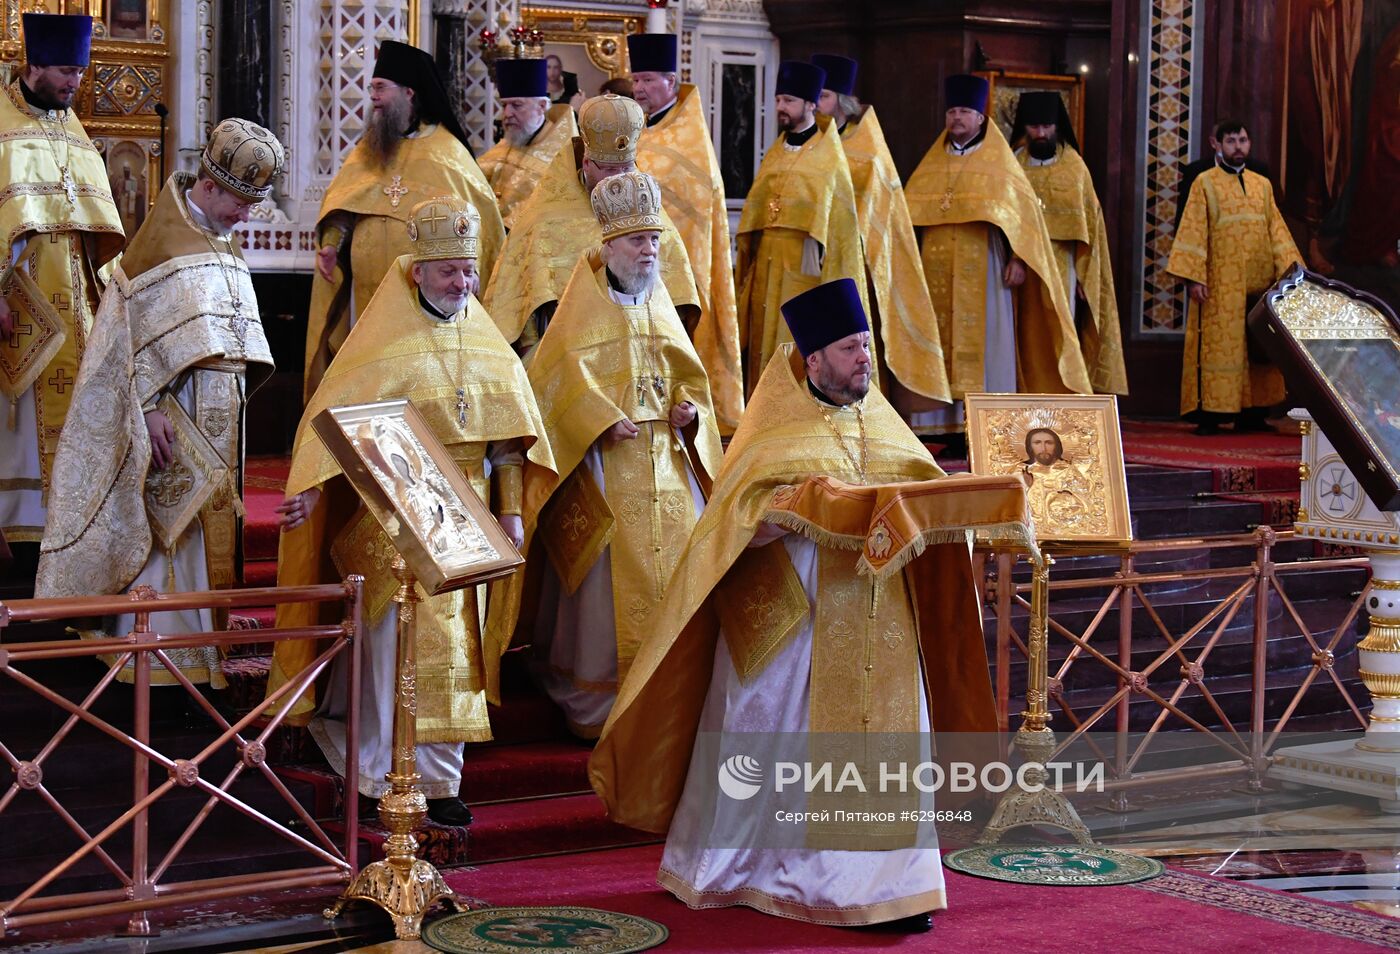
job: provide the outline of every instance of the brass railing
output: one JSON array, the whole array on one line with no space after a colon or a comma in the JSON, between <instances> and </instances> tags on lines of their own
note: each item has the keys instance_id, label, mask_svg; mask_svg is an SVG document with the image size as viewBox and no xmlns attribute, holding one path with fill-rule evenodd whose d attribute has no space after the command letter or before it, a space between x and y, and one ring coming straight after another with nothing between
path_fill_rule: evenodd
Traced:
<instances>
[{"instance_id":1,"label":"brass railing","mask_svg":"<svg viewBox=\"0 0 1400 954\"><path fill-rule=\"evenodd\" d=\"M351 788L345 802L343 850L333 841L266 762L268 740L282 723L287 708L269 715L281 703L294 701L340 654L346 653L350 686L347 720L347 773L357 778L358 668L353 638L361 631L362 578L352 576L340 584L161 595L145 585L121 596L0 602L0 675L67 713L59 728L32 758L20 760L0 736L0 760L14 773L14 781L0 795L0 831L5 827L4 813L21 791L34 791L79 839L80 846L12 899L0 902L0 930L113 914L129 915L127 934L151 934L148 911L172 905L208 901L283 889L348 883L357 870L358 802ZM299 639L328 639L328 647L284 686L232 723L211 705L167 655L169 650L273 643ZM95 833L88 831L44 783L44 765L81 722L132 751L134 761L131 807ZM308 853L319 863L305 867L175 882L163 881L177 859L220 803ZM250 629L164 635L151 630L152 613L209 608L227 610L283 604L343 602L344 612L340 624L286 629ZM173 758L157 750L151 740L151 672L162 670L170 675L214 725L219 734L191 758ZM135 614L134 630L125 637L5 643L6 628L14 623ZM25 663L61 659L95 659L100 655L114 656L107 671L80 702L74 702L22 671ZM161 798L177 788L195 788L209 796L200 810L160 858L151 857L150 814ZM232 784L248 771L260 774L289 807L308 834L299 834L232 793ZM89 711L130 662L133 679L132 726L130 733ZM42 894L90 855L99 860L120 886L114 888L55 895ZM205 763L231 743L238 757L219 782L202 777ZM131 831L130 866L123 867L104 845L127 825ZM150 766L165 769L169 778L152 788Z\"/></svg>"},{"instance_id":2,"label":"brass railing","mask_svg":"<svg viewBox=\"0 0 1400 954\"><path fill-rule=\"evenodd\" d=\"M1060 556L1116 556L1120 567L1110 575L1051 578L1048 628L1051 641L1069 642L1068 653L1049 664L1048 695L1063 720L1053 758L1075 745L1088 746L1106 766L1106 788L1120 791L1190 777L1242 775L1257 789L1269 765L1270 754L1307 693L1320 680L1331 680L1362 730L1367 724L1356 700L1334 668L1337 649L1366 604L1369 581L1353 599L1338 625L1324 639L1314 634L1287 593L1285 578L1328 570L1368 568L1366 557L1342 557L1276 563L1273 550L1280 541L1292 539L1293 533L1262 526L1251 534L1141 541L1119 550L1050 550ZM1028 657L1027 644L1016 628L1015 611L1031 612L1031 582L1012 578L1020 555L1003 552L983 552L993 573L984 581L984 600L996 616L996 704L1002 732L1011 730L1012 652ZM1211 654L1252 596L1253 610L1250 674L1249 726L1242 732L1211 692L1204 674ZM1310 668L1280 716L1270 724L1266 716L1269 603L1271 593L1312 650ZM1147 589L1155 584L1232 580L1235 584L1195 621L1176 634L1164 621ZM1141 764L1174 716L1180 727L1195 730L1219 749L1219 761L1141 771ZM1250 548L1254 559L1244 565L1156 572L1139 571L1134 560L1148 555ZM1064 682L1076 665L1101 665L1116 677L1116 689L1088 715L1075 711L1066 698ZM1056 618L1053 596L1104 590L1088 624L1076 632ZM1166 642L1145 665L1135 669L1132 656L1145 648L1133 635L1136 613L1146 614L1156 635ZM1130 705L1135 695L1152 701L1159 708L1150 727L1141 733L1130 733ZM1190 691L1198 692L1215 717L1209 726L1181 708L1182 699ZM1113 753L1105 752L1102 745L1103 729L1112 729ZM1117 609L1116 641L1103 623ZM1162 683L1165 671L1173 662L1179 668Z\"/></svg>"}]
</instances>

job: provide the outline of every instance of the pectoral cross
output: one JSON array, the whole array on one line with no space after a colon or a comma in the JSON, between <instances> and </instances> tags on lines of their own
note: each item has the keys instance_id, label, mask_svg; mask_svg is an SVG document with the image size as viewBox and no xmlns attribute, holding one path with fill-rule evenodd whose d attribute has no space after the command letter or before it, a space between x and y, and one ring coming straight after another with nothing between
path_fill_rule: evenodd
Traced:
<instances>
[{"instance_id":1,"label":"pectoral cross","mask_svg":"<svg viewBox=\"0 0 1400 954\"><path fill-rule=\"evenodd\" d=\"M69 169L66 166L61 168L61 182L66 196L70 204L76 204L77 199L76 184Z\"/></svg>"},{"instance_id":2,"label":"pectoral cross","mask_svg":"<svg viewBox=\"0 0 1400 954\"><path fill-rule=\"evenodd\" d=\"M234 311L228 318L230 331L233 335L241 350L246 349L246 335L249 319L241 313L240 308L241 302L236 296L233 300Z\"/></svg>"},{"instance_id":3,"label":"pectoral cross","mask_svg":"<svg viewBox=\"0 0 1400 954\"><path fill-rule=\"evenodd\" d=\"M465 397L465 390L459 387L456 391L457 399L456 408L458 415L458 420L460 425L465 426L466 422L466 412L470 407Z\"/></svg>"},{"instance_id":4,"label":"pectoral cross","mask_svg":"<svg viewBox=\"0 0 1400 954\"><path fill-rule=\"evenodd\" d=\"M945 193L940 204L940 209L945 212L950 210L952 206L952 202L954 193L950 186Z\"/></svg>"},{"instance_id":5,"label":"pectoral cross","mask_svg":"<svg viewBox=\"0 0 1400 954\"><path fill-rule=\"evenodd\" d=\"M775 197L770 200L767 206L768 217L770 223L776 222L781 214L782 208L780 200Z\"/></svg>"},{"instance_id":6,"label":"pectoral cross","mask_svg":"<svg viewBox=\"0 0 1400 954\"><path fill-rule=\"evenodd\" d=\"M390 197L391 203L391 207L396 208L399 206L401 198L411 190L401 186L402 175L394 175L390 185L385 187L382 191L386 196Z\"/></svg>"},{"instance_id":7,"label":"pectoral cross","mask_svg":"<svg viewBox=\"0 0 1400 954\"><path fill-rule=\"evenodd\" d=\"M23 336L27 337L33 334L35 327L31 324L16 324L10 336L8 342L9 348L18 349L20 345L19 337Z\"/></svg>"}]
</instances>

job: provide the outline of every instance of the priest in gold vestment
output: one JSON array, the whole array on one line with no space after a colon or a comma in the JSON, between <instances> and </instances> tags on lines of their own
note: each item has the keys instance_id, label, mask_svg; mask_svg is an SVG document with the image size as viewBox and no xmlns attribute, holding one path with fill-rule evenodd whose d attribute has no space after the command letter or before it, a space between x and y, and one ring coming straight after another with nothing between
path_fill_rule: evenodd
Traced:
<instances>
[{"instance_id":1,"label":"priest in gold vestment","mask_svg":"<svg viewBox=\"0 0 1400 954\"><path fill-rule=\"evenodd\" d=\"M706 374L658 274L662 229L660 190L654 178L639 172L602 179L591 195L605 244L582 255L556 312L530 363L529 370L559 473L526 475L526 530L535 529L531 557L541 580L534 643L537 675L578 736L596 738L639 644L648 635L676 559L695 523L723 454Z\"/></svg>"},{"instance_id":2,"label":"priest in gold vestment","mask_svg":"<svg viewBox=\"0 0 1400 954\"><path fill-rule=\"evenodd\" d=\"M638 143L645 121L641 108L632 99L606 94L585 101L579 110L580 139L561 150L526 204L519 210L485 294L484 303L501 332L527 359L541 338L581 255L601 242L601 229L590 205L590 193L604 177L635 171ZM663 209L662 216L660 276L688 331L695 328L699 313L699 296L684 246Z\"/></svg>"},{"instance_id":3,"label":"priest in gold vestment","mask_svg":"<svg viewBox=\"0 0 1400 954\"><path fill-rule=\"evenodd\" d=\"M317 256L308 321L304 390L304 399L309 401L331 360L395 261L412 250L405 231L411 209L427 199L443 195L463 197L475 206L481 221L479 272L487 277L503 242L504 228L491 188L472 156L432 57L422 50L394 41L381 43L370 86L371 108L365 131L326 190L317 219Z\"/></svg>"},{"instance_id":4,"label":"priest in gold vestment","mask_svg":"<svg viewBox=\"0 0 1400 954\"><path fill-rule=\"evenodd\" d=\"M864 264L853 183L836 128L828 117L815 113L825 79L824 71L807 63L788 61L780 65L775 94L775 110L782 133L764 157L746 200L738 228L736 280L738 287L739 331L744 354L746 393L751 393L778 345L790 337L780 315L780 303L817 284L846 276L858 280L864 300Z\"/></svg>"},{"instance_id":5,"label":"priest in gold vestment","mask_svg":"<svg viewBox=\"0 0 1400 954\"><path fill-rule=\"evenodd\" d=\"M995 716L968 543L971 529L995 526L1026 535L1024 490L1018 478L948 478L871 381L870 335L854 280L820 285L783 306L795 342L778 346L726 454L709 506L692 534L590 762L590 780L616 822L668 835L657 881L692 908L742 904L770 914L829 925L851 926L887 922L904 931L928 931L931 913L947 905L935 831L927 823L845 825L814 819L800 825L774 824L775 807L853 809L864 800L832 800L831 793L786 799L772 788L769 760L759 759L761 781L739 795L724 783L730 752L818 762L825 744L845 745L833 760L838 774L864 741L894 761L914 743L929 758L928 734L992 732ZM933 518L883 534L870 503L907 482L918 482L918 498L893 511ZM914 795L902 808L932 810L929 795Z\"/></svg>"},{"instance_id":6,"label":"priest in gold vestment","mask_svg":"<svg viewBox=\"0 0 1400 954\"><path fill-rule=\"evenodd\" d=\"M646 33L627 36L634 96L648 116L638 147L637 167L658 179L663 191L663 202L688 253L699 296L700 318L691 338L707 370L721 434L732 434L743 410L743 387L728 213L723 181L699 93L693 85L679 83L677 35Z\"/></svg>"},{"instance_id":7,"label":"priest in gold vestment","mask_svg":"<svg viewBox=\"0 0 1400 954\"><path fill-rule=\"evenodd\" d=\"M1251 144L1244 124L1228 121L1217 126L1215 140L1220 143L1215 166L1195 178L1171 250L1167 270L1188 283L1190 302L1185 340L1180 406L1182 415L1196 418L1200 434L1217 434L1221 423L1235 416L1237 432L1271 430L1266 419L1268 407L1285 399L1283 376L1261 356L1257 361L1248 348L1245 320L1254 301L1301 258L1287 226L1275 202L1271 181L1245 168Z\"/></svg>"},{"instance_id":8,"label":"priest in gold vestment","mask_svg":"<svg viewBox=\"0 0 1400 954\"><path fill-rule=\"evenodd\" d=\"M364 508L310 423L327 408L402 398L410 399L516 544L523 542L521 511L523 471L553 475L553 462L525 370L472 294L479 251L479 217L472 204L459 196L427 200L413 208L407 230L412 251L396 261L324 377L299 423L282 511L284 531L279 552L278 585L325 583L356 573L365 576L364 631L355 642L361 661L360 735L358 741L358 780L346 780L365 796L378 797L386 791L392 752L396 630L391 544L373 516ZM432 820L444 825L469 825L472 815L459 796L464 743L491 739L486 691L496 659L483 656L483 628L513 630L519 591L515 577L424 598L417 619L417 768ZM313 690L290 703L289 722L306 725L334 769L344 774L347 766L344 718L349 692L343 658L334 665L318 710ZM277 644L268 689L269 695L287 683L315 658L317 647L306 641ZM278 607L278 627L315 625L328 607L299 604Z\"/></svg>"},{"instance_id":9,"label":"priest in gold vestment","mask_svg":"<svg viewBox=\"0 0 1400 954\"><path fill-rule=\"evenodd\" d=\"M945 410L914 398L903 410L917 432L961 433L964 421L962 398L968 392L1090 393L1091 389L1060 274L1037 197L999 128L986 115L989 88L985 78L956 74L945 81L945 127L908 182L905 190L913 224L920 229L923 265L938 323L954 407Z\"/></svg>"},{"instance_id":10,"label":"priest in gold vestment","mask_svg":"<svg viewBox=\"0 0 1400 954\"><path fill-rule=\"evenodd\" d=\"M1127 395L1128 387L1106 227L1090 173L1083 160L1063 98L1055 91L1024 92L1019 98L1012 144L1024 139L1015 155L1041 202L1045 222L1066 287L1068 306L1073 314L1085 313L1083 320L1076 320L1080 345L1094 392Z\"/></svg>"},{"instance_id":11,"label":"priest in gold vestment","mask_svg":"<svg viewBox=\"0 0 1400 954\"><path fill-rule=\"evenodd\" d=\"M118 593L142 584L160 591L197 591L236 586L235 559L241 528L242 439L247 396L272 372L272 363L249 273L233 230L269 192L284 163L283 147L270 132L243 119L220 122L201 156L200 174L174 173L128 246L102 298L55 459L54 480L36 587L37 595L52 597ZM220 688L225 684L216 647L167 650L188 679ZM166 635L216 630L211 609L152 614L151 628ZM84 635L126 635L135 619L125 614L104 624L104 632ZM176 684L176 676L157 664L150 676L154 684ZM119 678L131 678L131 663Z\"/></svg>"},{"instance_id":12,"label":"priest in gold vestment","mask_svg":"<svg viewBox=\"0 0 1400 954\"><path fill-rule=\"evenodd\" d=\"M0 529L8 543L38 544L43 534L59 435L67 415L105 278L125 239L102 159L70 108L89 61L92 17L24 13L25 66L0 95L0 163L6 190L0 213L4 272L0 274L0 487Z\"/></svg>"},{"instance_id":13,"label":"priest in gold vestment","mask_svg":"<svg viewBox=\"0 0 1400 954\"><path fill-rule=\"evenodd\" d=\"M480 157L479 164L493 191L506 229L514 228L514 212L529 197L559 151L567 146L579 132L573 110L567 103L551 105L549 100L546 61L539 59L499 59L495 65L496 93L501 102L503 138Z\"/></svg>"},{"instance_id":14,"label":"priest in gold vestment","mask_svg":"<svg viewBox=\"0 0 1400 954\"><path fill-rule=\"evenodd\" d=\"M867 291L877 332L876 364L891 371L894 379L882 381L888 393L913 392L925 400L950 402L949 389L937 322L903 188L873 106L861 104L854 94L858 65L854 59L830 54L815 54L811 61L827 73L818 109L836 123L852 177L865 259Z\"/></svg>"}]
</instances>

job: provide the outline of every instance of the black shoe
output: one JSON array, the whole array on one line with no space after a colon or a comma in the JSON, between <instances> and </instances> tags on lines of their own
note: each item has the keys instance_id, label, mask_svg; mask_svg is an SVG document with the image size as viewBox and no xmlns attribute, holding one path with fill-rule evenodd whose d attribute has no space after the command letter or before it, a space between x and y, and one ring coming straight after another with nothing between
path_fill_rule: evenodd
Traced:
<instances>
[{"instance_id":1,"label":"black shoe","mask_svg":"<svg viewBox=\"0 0 1400 954\"><path fill-rule=\"evenodd\" d=\"M1278 433L1278 429L1263 418L1248 417L1241 415L1234 427L1234 433Z\"/></svg>"},{"instance_id":2,"label":"black shoe","mask_svg":"<svg viewBox=\"0 0 1400 954\"><path fill-rule=\"evenodd\" d=\"M459 797L427 800L429 819L437 824L450 827L466 827L470 825L473 819L472 812Z\"/></svg>"},{"instance_id":3,"label":"black shoe","mask_svg":"<svg viewBox=\"0 0 1400 954\"><path fill-rule=\"evenodd\" d=\"M933 926L931 913L924 913L904 917L890 921L867 925L868 929L882 932L899 933L925 933L931 931Z\"/></svg>"},{"instance_id":4,"label":"black shoe","mask_svg":"<svg viewBox=\"0 0 1400 954\"><path fill-rule=\"evenodd\" d=\"M1220 425L1214 421L1205 421L1196 426L1194 433L1199 436L1216 436L1222 433Z\"/></svg>"}]
</instances>

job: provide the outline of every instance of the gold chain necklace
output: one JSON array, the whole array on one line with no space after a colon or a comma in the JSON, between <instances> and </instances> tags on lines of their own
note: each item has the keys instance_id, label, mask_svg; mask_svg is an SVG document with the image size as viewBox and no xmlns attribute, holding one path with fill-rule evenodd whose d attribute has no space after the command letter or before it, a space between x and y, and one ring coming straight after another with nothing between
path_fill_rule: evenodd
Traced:
<instances>
[{"instance_id":1,"label":"gold chain necklace","mask_svg":"<svg viewBox=\"0 0 1400 954\"><path fill-rule=\"evenodd\" d=\"M45 132L45 139L60 173L60 183L71 206L77 202L76 186L68 164L71 159L71 145L68 140L66 129L67 110L63 111L62 118L54 118L56 110L46 110L38 117L41 127ZM54 140L61 138L64 142L64 153L61 158ZM50 122L56 126L56 131L51 131Z\"/></svg>"},{"instance_id":2,"label":"gold chain necklace","mask_svg":"<svg viewBox=\"0 0 1400 954\"><path fill-rule=\"evenodd\" d=\"M230 329L234 334L242 351L246 351L246 320L241 311L242 302L229 271L209 232L200 227L200 231L214 256L229 293L234 312L230 319ZM231 258L235 258L231 238L222 239L226 246L226 253Z\"/></svg>"},{"instance_id":3,"label":"gold chain necklace","mask_svg":"<svg viewBox=\"0 0 1400 954\"><path fill-rule=\"evenodd\" d=\"M857 472L861 484L867 483L868 447L862 407L864 401L856 402L852 405L855 412L859 429L859 460L850 450L826 407L814 397L823 418L843 452Z\"/></svg>"},{"instance_id":4,"label":"gold chain necklace","mask_svg":"<svg viewBox=\"0 0 1400 954\"><path fill-rule=\"evenodd\" d=\"M636 385L639 406L645 407L647 403L646 397L648 384L655 393L659 404L664 408L664 399L666 395L665 382L660 372L661 362L658 349L656 327L651 304L651 294L648 290L648 297L644 304L647 320L647 348L651 365L650 377L644 373L638 376Z\"/></svg>"},{"instance_id":5,"label":"gold chain necklace","mask_svg":"<svg viewBox=\"0 0 1400 954\"><path fill-rule=\"evenodd\" d=\"M955 195L956 187L966 169L965 164L959 170L947 187L944 195L940 204L940 209L945 212L951 211L953 199ZM956 151L951 154L958 159L966 158L969 152Z\"/></svg>"},{"instance_id":6,"label":"gold chain necklace","mask_svg":"<svg viewBox=\"0 0 1400 954\"><path fill-rule=\"evenodd\" d=\"M457 345L456 359L460 362L464 351L462 326L466 323L469 303L462 309L460 319L455 315L446 320L455 326ZM465 429L467 422L467 412L471 407L466 396L466 391L464 387L457 387L456 392L456 408L459 427Z\"/></svg>"}]
</instances>

